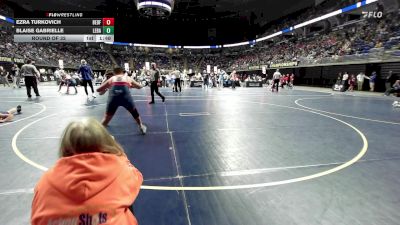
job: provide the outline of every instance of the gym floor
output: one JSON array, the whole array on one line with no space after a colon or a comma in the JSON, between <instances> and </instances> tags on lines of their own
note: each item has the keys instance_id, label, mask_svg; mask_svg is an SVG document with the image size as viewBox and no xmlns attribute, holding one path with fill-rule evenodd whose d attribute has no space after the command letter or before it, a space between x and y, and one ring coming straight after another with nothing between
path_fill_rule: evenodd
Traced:
<instances>
[{"instance_id":1,"label":"gym floor","mask_svg":"<svg viewBox=\"0 0 400 225\"><path fill-rule=\"evenodd\" d=\"M147 135L141 136L132 118L123 108L119 109L108 129L123 146L133 164L144 174L144 185L133 207L139 223L143 225L242 225L338 224L359 225L372 224L382 225L399 224L400 218L400 141L400 110L392 107L393 99L378 95L332 93L328 90L301 88L272 93L263 88L245 88L216 90L186 89L181 93L173 93L171 89L161 89L168 99L163 104L158 97L155 105L148 105L149 88L132 91L139 112L148 129ZM0 224L21 225L29 224L33 188L44 171L56 162L61 133L70 121L84 117L93 117L100 120L105 110L106 96L101 96L88 103L80 87L78 95L57 94L57 86L40 86L41 99L27 102L25 89L0 88L0 112L22 104L23 113L16 116L14 122L0 124Z\"/></svg>"}]
</instances>

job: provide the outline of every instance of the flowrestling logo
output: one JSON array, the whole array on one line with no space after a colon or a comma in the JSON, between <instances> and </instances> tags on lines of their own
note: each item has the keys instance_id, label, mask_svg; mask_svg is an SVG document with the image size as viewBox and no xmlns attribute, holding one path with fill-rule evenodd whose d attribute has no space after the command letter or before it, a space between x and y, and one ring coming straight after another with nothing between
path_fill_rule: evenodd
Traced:
<instances>
[{"instance_id":1,"label":"flowrestling logo","mask_svg":"<svg viewBox=\"0 0 400 225\"><path fill-rule=\"evenodd\" d=\"M379 19L383 17L383 12L381 11L364 11L362 12L363 18L372 18Z\"/></svg>"},{"instance_id":2,"label":"flowrestling logo","mask_svg":"<svg viewBox=\"0 0 400 225\"><path fill-rule=\"evenodd\" d=\"M46 12L45 15L46 17L55 18L81 18L83 17L83 13L69 12Z\"/></svg>"}]
</instances>

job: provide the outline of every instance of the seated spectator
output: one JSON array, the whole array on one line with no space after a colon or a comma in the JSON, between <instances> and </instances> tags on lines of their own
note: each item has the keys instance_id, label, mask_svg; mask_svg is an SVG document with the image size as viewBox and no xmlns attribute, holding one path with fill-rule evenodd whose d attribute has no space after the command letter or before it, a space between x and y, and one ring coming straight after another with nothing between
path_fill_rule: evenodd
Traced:
<instances>
[{"instance_id":1,"label":"seated spectator","mask_svg":"<svg viewBox=\"0 0 400 225\"><path fill-rule=\"evenodd\" d=\"M31 225L56 224L81 224L79 221L86 221L82 224L99 224L138 225L137 220L129 209L138 195L143 179L142 175L129 161L125 154L123 149L96 119L85 119L68 124L61 139L60 158L53 167L44 174L35 188L32 206Z\"/></svg>"}]
</instances>

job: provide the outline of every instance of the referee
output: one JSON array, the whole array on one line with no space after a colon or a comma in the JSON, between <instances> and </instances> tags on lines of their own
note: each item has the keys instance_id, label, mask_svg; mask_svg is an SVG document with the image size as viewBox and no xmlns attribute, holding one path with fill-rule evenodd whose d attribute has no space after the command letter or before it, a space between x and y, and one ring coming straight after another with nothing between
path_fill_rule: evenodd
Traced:
<instances>
[{"instance_id":1,"label":"referee","mask_svg":"<svg viewBox=\"0 0 400 225\"><path fill-rule=\"evenodd\" d=\"M87 98L89 100L87 88L88 84L91 89L93 99L96 98L96 95L94 90L92 81L93 79L93 72L91 68L87 63L85 59L81 60L81 65L78 71L82 78L82 84L84 88Z\"/></svg>"},{"instance_id":2,"label":"referee","mask_svg":"<svg viewBox=\"0 0 400 225\"><path fill-rule=\"evenodd\" d=\"M150 83L151 94L151 98L152 98L151 102L148 103L150 104L154 104L154 92L160 97L161 97L163 102L165 101L165 97L161 94L159 92L158 83L160 76L160 72L157 68L156 64L152 62L151 67L150 79L151 85Z\"/></svg>"},{"instance_id":3,"label":"referee","mask_svg":"<svg viewBox=\"0 0 400 225\"><path fill-rule=\"evenodd\" d=\"M276 88L276 92L280 91L279 90L279 83L282 76L280 72L279 73L279 69L277 69L275 73L273 75L273 85L272 90L273 92L275 87Z\"/></svg>"},{"instance_id":4,"label":"referee","mask_svg":"<svg viewBox=\"0 0 400 225\"><path fill-rule=\"evenodd\" d=\"M36 95L36 97L40 97L37 85L37 83L40 77L40 74L36 67L33 65L33 61L29 59L26 64L25 64L21 67L20 74L24 77L27 93L27 95L29 99L32 97L31 94L31 89L32 87Z\"/></svg>"},{"instance_id":5,"label":"referee","mask_svg":"<svg viewBox=\"0 0 400 225\"><path fill-rule=\"evenodd\" d=\"M174 88L174 92L178 92L178 88L179 88L179 92L181 92L181 77L182 75L179 70L176 70L171 73L174 74L175 74L176 78L175 77Z\"/></svg>"}]
</instances>

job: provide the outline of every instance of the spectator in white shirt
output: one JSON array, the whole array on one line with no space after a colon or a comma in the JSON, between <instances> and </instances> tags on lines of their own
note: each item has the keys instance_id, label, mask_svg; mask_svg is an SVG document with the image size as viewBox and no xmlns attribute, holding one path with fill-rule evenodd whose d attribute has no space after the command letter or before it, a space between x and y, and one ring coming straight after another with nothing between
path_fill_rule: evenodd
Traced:
<instances>
[{"instance_id":1,"label":"spectator in white shirt","mask_svg":"<svg viewBox=\"0 0 400 225\"><path fill-rule=\"evenodd\" d=\"M172 72L172 78L174 79L174 83L173 92L178 92L178 88L179 88L179 92L181 92L181 74L179 70L176 70Z\"/></svg>"},{"instance_id":2,"label":"spectator in white shirt","mask_svg":"<svg viewBox=\"0 0 400 225\"><path fill-rule=\"evenodd\" d=\"M358 91L362 91L363 87L364 79L369 79L369 77L365 75L365 74L361 72L361 74L360 72L357 76L357 85Z\"/></svg>"}]
</instances>

